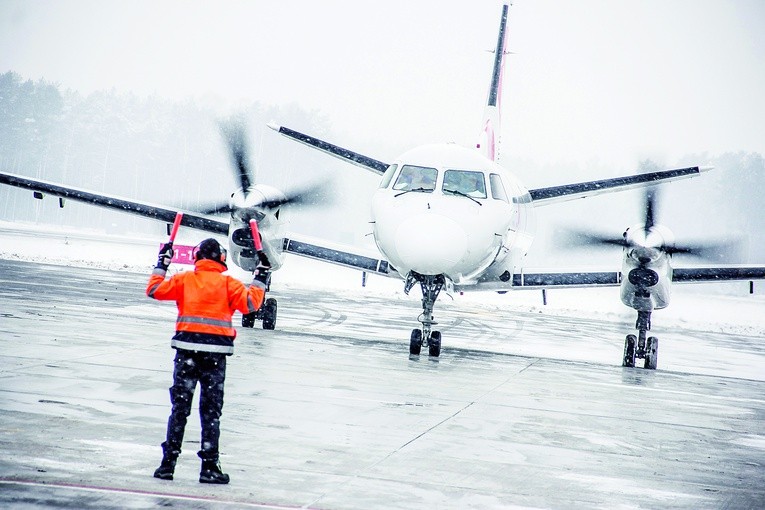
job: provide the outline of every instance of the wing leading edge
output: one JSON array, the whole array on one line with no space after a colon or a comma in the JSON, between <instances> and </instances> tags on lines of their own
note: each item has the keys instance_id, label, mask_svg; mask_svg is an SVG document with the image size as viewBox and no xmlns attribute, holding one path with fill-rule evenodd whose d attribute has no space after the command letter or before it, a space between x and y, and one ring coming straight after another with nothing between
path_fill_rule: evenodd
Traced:
<instances>
[{"instance_id":1,"label":"wing leading edge","mask_svg":"<svg viewBox=\"0 0 765 510\"><path fill-rule=\"evenodd\" d=\"M145 217L169 223L173 222L178 210L142 202L135 201L112 195L94 193L79 188L67 187L43 180L39 180L13 174L0 172L0 184L4 184L30 190L42 194L47 194L105 208ZM216 234L228 235L228 222L219 221L183 211L184 214L180 225Z\"/></svg>"},{"instance_id":2,"label":"wing leading edge","mask_svg":"<svg viewBox=\"0 0 765 510\"><path fill-rule=\"evenodd\" d=\"M695 166L684 168L668 170L615 178L543 188L528 190L534 205L546 205L610 192L626 190L686 178L694 177L713 168Z\"/></svg>"},{"instance_id":3,"label":"wing leading edge","mask_svg":"<svg viewBox=\"0 0 765 510\"><path fill-rule=\"evenodd\" d=\"M336 246L332 247L319 245L316 241L291 235L290 238L285 238L283 242L283 250L288 253L338 265L348 268L396 278L401 278L395 270L388 262L374 255L355 252L350 248L342 246Z\"/></svg>"},{"instance_id":4,"label":"wing leading edge","mask_svg":"<svg viewBox=\"0 0 765 510\"><path fill-rule=\"evenodd\" d=\"M288 128L271 123L266 126L282 135L325 153L360 167L364 168L377 174L382 175L388 167L388 164L350 150Z\"/></svg>"}]
</instances>

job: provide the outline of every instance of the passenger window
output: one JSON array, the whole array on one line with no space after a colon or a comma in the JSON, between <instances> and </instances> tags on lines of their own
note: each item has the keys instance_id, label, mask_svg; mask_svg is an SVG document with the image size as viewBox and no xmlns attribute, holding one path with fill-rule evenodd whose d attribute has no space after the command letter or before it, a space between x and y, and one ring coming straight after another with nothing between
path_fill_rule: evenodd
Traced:
<instances>
[{"instance_id":1,"label":"passenger window","mask_svg":"<svg viewBox=\"0 0 765 510\"><path fill-rule=\"evenodd\" d=\"M389 166L383 175L382 179L380 183L379 188L387 188L389 185L395 173L398 166L397 163Z\"/></svg>"},{"instance_id":2,"label":"passenger window","mask_svg":"<svg viewBox=\"0 0 765 510\"><path fill-rule=\"evenodd\" d=\"M492 196L495 199L504 201L509 203L509 200L504 188L502 181L501 176L497 174L490 174L490 181Z\"/></svg>"},{"instance_id":3,"label":"passenger window","mask_svg":"<svg viewBox=\"0 0 765 510\"><path fill-rule=\"evenodd\" d=\"M444 193L448 193L468 196L472 198L487 198L484 176L482 172L475 171L453 170L447 170L444 175L444 179L442 189Z\"/></svg>"},{"instance_id":4,"label":"passenger window","mask_svg":"<svg viewBox=\"0 0 765 510\"><path fill-rule=\"evenodd\" d=\"M411 165L404 165L393 187L393 190L427 192L432 192L435 188L435 184L438 173L436 168L422 167Z\"/></svg>"}]
</instances>

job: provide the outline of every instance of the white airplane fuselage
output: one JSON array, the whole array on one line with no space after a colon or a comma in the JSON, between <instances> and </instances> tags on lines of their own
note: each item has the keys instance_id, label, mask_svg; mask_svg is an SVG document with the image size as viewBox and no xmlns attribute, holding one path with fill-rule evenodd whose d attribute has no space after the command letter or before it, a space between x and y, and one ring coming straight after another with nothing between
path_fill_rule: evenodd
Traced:
<instances>
[{"instance_id":1,"label":"white airplane fuselage","mask_svg":"<svg viewBox=\"0 0 765 510\"><path fill-rule=\"evenodd\" d=\"M528 191L515 176L475 150L452 144L435 144L418 147L403 154L390 165L373 197L372 208L373 235L379 250L403 278L413 271L422 275L442 275L455 284L470 283L489 272L498 275L508 271L512 274L513 268L527 252L533 238L532 206ZM426 184L402 184L406 169L414 169L430 178ZM464 193L467 189L460 178L483 180L482 188L472 193Z\"/></svg>"}]
</instances>

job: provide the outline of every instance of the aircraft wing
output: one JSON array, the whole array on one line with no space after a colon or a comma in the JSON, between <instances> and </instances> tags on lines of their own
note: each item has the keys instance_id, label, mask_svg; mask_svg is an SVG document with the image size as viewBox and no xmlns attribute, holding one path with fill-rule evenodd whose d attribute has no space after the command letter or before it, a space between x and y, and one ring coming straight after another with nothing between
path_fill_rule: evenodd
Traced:
<instances>
[{"instance_id":1,"label":"aircraft wing","mask_svg":"<svg viewBox=\"0 0 765 510\"><path fill-rule=\"evenodd\" d=\"M326 242L295 234L291 234L288 238L284 239L283 250L288 253L367 272L395 278L401 277L388 262L380 258L378 253L368 253L364 250L355 247L351 248L341 245L332 245Z\"/></svg>"},{"instance_id":2,"label":"aircraft wing","mask_svg":"<svg viewBox=\"0 0 765 510\"><path fill-rule=\"evenodd\" d=\"M765 266L757 266L727 265L729 266L713 267L677 268L673 269L673 282L684 283L693 283L714 282L744 280L756 280L765 279Z\"/></svg>"},{"instance_id":3,"label":"aircraft wing","mask_svg":"<svg viewBox=\"0 0 765 510\"><path fill-rule=\"evenodd\" d=\"M64 200L69 199L101 207L150 218L172 224L178 210L110 195L93 193L79 188L67 187L47 181L30 178L14 174L0 172L0 184L4 184L34 191L35 198L42 198L46 194L59 197L59 206L64 207ZM228 234L228 223L202 216L196 213L183 211L181 225L212 233L226 235Z\"/></svg>"},{"instance_id":4,"label":"aircraft wing","mask_svg":"<svg viewBox=\"0 0 765 510\"><path fill-rule=\"evenodd\" d=\"M366 169L378 175L382 175L389 165L385 163L330 143L273 123L269 123L268 127L287 137L297 141L312 148L317 149L325 153L338 158L355 165Z\"/></svg>"},{"instance_id":5,"label":"aircraft wing","mask_svg":"<svg viewBox=\"0 0 765 510\"><path fill-rule=\"evenodd\" d=\"M548 272L524 271L513 275L512 279L506 282L496 281L480 281L474 284L466 285L455 285L455 290L464 292L475 291L505 291L523 289L595 287L620 286L622 279L621 271ZM674 268L672 281L676 283L709 283L731 281L761 280L765 279L765 266L726 265L714 267Z\"/></svg>"},{"instance_id":6,"label":"aircraft wing","mask_svg":"<svg viewBox=\"0 0 765 510\"><path fill-rule=\"evenodd\" d=\"M653 172L629 176L593 181L529 190L534 205L546 205L606 193L637 188L659 183L697 176L702 172L710 170L713 168L696 166L691 167Z\"/></svg>"}]
</instances>

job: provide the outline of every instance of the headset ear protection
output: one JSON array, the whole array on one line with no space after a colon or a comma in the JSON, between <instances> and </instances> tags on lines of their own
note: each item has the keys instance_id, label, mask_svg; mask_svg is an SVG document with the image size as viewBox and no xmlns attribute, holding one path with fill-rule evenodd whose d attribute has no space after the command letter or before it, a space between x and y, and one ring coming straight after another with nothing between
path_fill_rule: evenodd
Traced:
<instances>
[{"instance_id":1,"label":"headset ear protection","mask_svg":"<svg viewBox=\"0 0 765 510\"><path fill-rule=\"evenodd\" d=\"M227 257L227 250L219 243L217 243L219 254L219 261L225 265ZM192 257L194 261L199 260L198 257L201 245L204 241L202 241L194 247L192 251Z\"/></svg>"}]
</instances>

